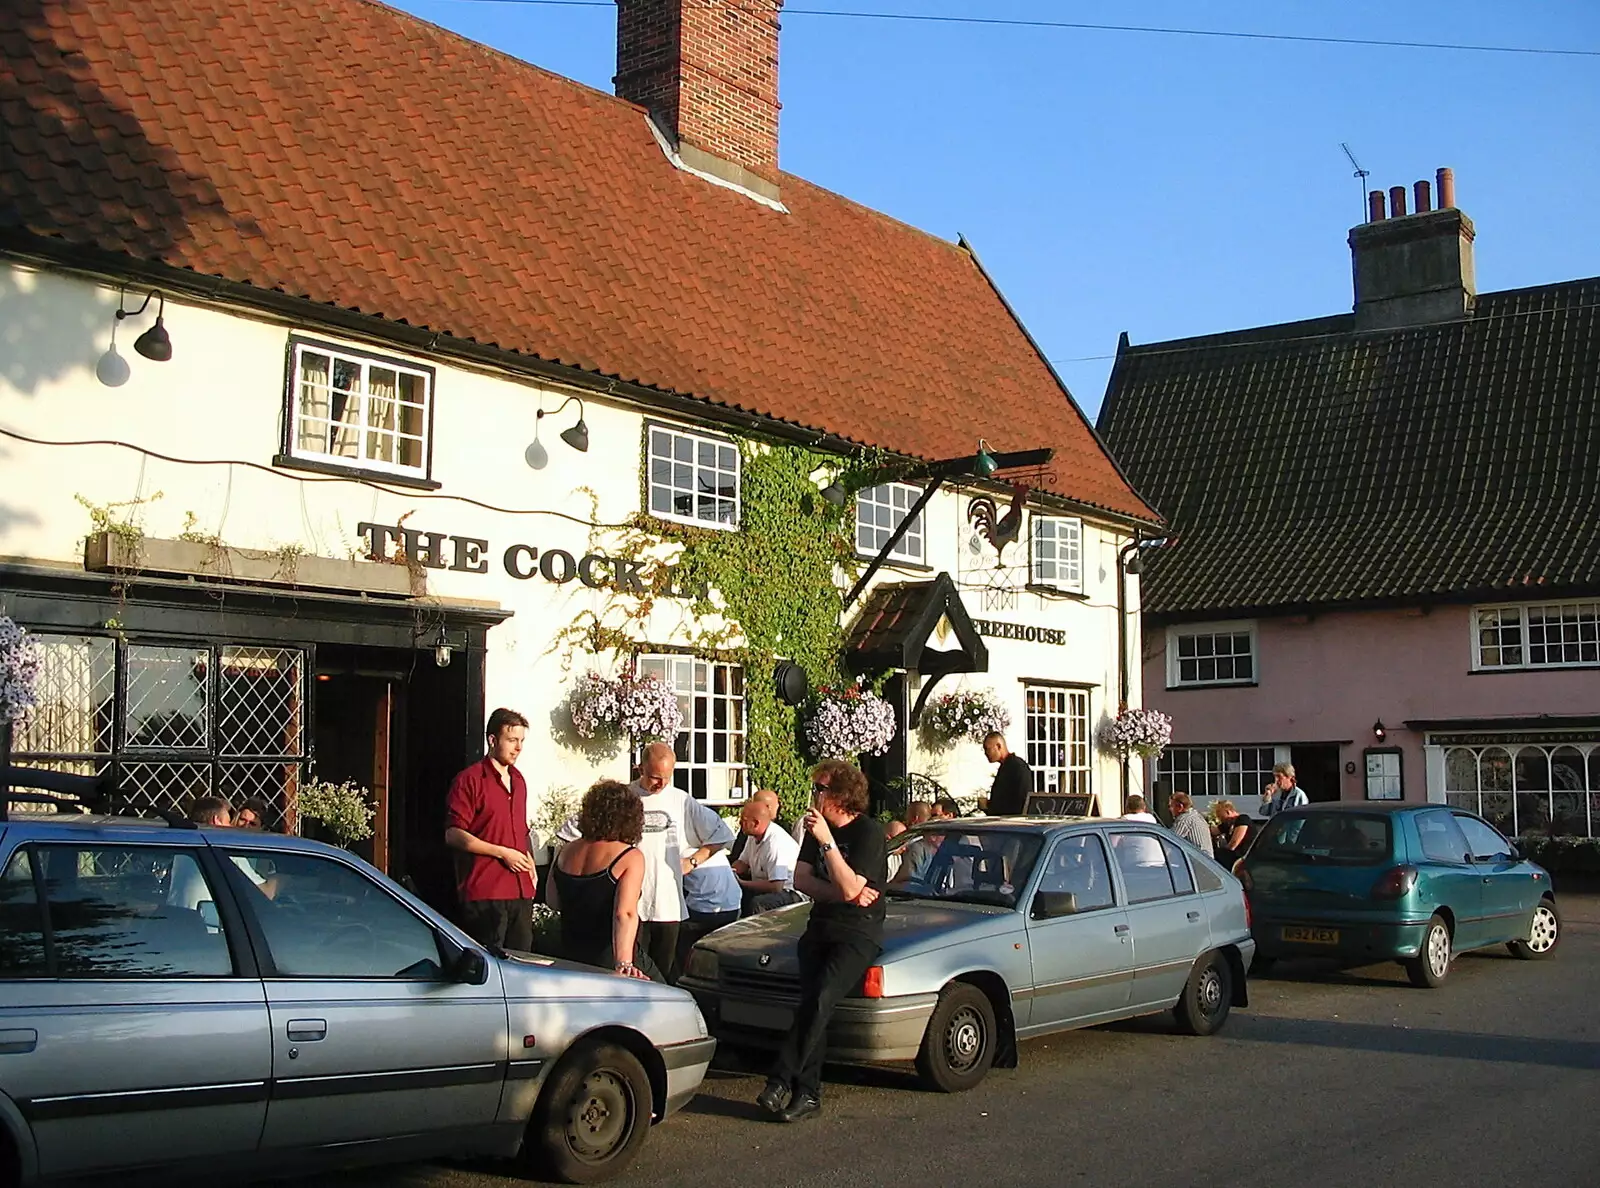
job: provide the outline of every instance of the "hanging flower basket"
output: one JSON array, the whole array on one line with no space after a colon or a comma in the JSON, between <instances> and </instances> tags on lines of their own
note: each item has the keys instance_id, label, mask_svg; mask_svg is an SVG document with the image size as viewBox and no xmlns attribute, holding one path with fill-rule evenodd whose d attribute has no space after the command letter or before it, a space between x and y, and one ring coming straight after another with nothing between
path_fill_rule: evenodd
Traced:
<instances>
[{"instance_id":1,"label":"hanging flower basket","mask_svg":"<svg viewBox=\"0 0 1600 1188\"><path fill-rule=\"evenodd\" d=\"M1172 719L1161 711L1142 708L1130 708L1122 711L1116 718L1105 720L1098 731L1098 745L1103 752L1125 758L1132 754L1147 759L1158 758L1171 743L1172 733Z\"/></svg>"},{"instance_id":2,"label":"hanging flower basket","mask_svg":"<svg viewBox=\"0 0 1600 1188\"><path fill-rule=\"evenodd\" d=\"M614 680L589 671L577 680L569 698L569 708L575 731L583 739L626 739L636 745L652 741L672 741L682 728L683 717L676 692L656 675L626 673Z\"/></svg>"},{"instance_id":3,"label":"hanging flower basket","mask_svg":"<svg viewBox=\"0 0 1600 1188\"><path fill-rule=\"evenodd\" d=\"M852 759L861 754L880 755L886 752L896 730L894 708L867 687L856 685L841 689L818 686L803 729L810 749L817 758Z\"/></svg>"},{"instance_id":4,"label":"hanging flower basket","mask_svg":"<svg viewBox=\"0 0 1600 1188\"><path fill-rule=\"evenodd\" d=\"M10 724L19 725L26 720L36 703L36 690L42 659L39 647L26 631L7 616L0 616L0 727Z\"/></svg>"},{"instance_id":5,"label":"hanging flower basket","mask_svg":"<svg viewBox=\"0 0 1600 1188\"><path fill-rule=\"evenodd\" d=\"M369 790L349 780L338 784L323 781L314 781L300 788L297 798L297 811L300 819L314 819L341 847L373 837L373 821L376 815Z\"/></svg>"},{"instance_id":6,"label":"hanging flower basket","mask_svg":"<svg viewBox=\"0 0 1600 1188\"><path fill-rule=\"evenodd\" d=\"M949 693L933 698L923 713L923 727L934 740L949 744L963 739L981 743L988 734L1002 732L1011 724L1010 714L995 693L990 688Z\"/></svg>"}]
</instances>

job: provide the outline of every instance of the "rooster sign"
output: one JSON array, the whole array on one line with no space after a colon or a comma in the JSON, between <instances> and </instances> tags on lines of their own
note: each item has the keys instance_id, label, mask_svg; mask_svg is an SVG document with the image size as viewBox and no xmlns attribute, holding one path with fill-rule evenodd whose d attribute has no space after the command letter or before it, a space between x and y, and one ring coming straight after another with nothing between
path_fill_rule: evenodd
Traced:
<instances>
[{"instance_id":1,"label":"rooster sign","mask_svg":"<svg viewBox=\"0 0 1600 1188\"><path fill-rule=\"evenodd\" d=\"M979 496L968 501L967 518L978 533L996 550L996 569L1004 568L1004 549L1019 538L1026 499L1030 488L1024 485L1013 484L1010 506L1002 516L995 500L988 496Z\"/></svg>"}]
</instances>

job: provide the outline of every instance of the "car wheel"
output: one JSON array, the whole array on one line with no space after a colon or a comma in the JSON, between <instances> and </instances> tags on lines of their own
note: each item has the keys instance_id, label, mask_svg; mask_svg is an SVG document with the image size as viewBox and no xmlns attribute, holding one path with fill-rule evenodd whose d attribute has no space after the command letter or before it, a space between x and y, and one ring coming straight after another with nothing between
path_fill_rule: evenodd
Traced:
<instances>
[{"instance_id":1,"label":"car wheel","mask_svg":"<svg viewBox=\"0 0 1600 1188\"><path fill-rule=\"evenodd\" d=\"M971 984L956 982L945 987L932 1014L915 1064L923 1083L934 1090L950 1093L971 1089L983 1079L993 1064L996 1046L996 1020L992 1004L983 992Z\"/></svg>"},{"instance_id":2,"label":"car wheel","mask_svg":"<svg viewBox=\"0 0 1600 1188\"><path fill-rule=\"evenodd\" d=\"M1421 988L1434 988L1440 985L1449 974L1451 959L1451 939L1448 927L1440 916L1434 915L1428 923L1418 957L1402 962L1412 984Z\"/></svg>"},{"instance_id":3,"label":"car wheel","mask_svg":"<svg viewBox=\"0 0 1600 1188\"><path fill-rule=\"evenodd\" d=\"M1223 1025L1231 1009L1232 987L1232 970L1225 958L1214 951L1204 955L1198 960L1174 1009L1175 1016L1180 1027L1191 1035L1206 1036L1214 1033Z\"/></svg>"},{"instance_id":4,"label":"car wheel","mask_svg":"<svg viewBox=\"0 0 1600 1188\"><path fill-rule=\"evenodd\" d=\"M1561 922L1559 913L1553 900L1543 898L1534 910L1528 936L1509 943L1507 947L1514 956L1526 960L1539 959L1551 956L1558 946L1561 935Z\"/></svg>"},{"instance_id":5,"label":"car wheel","mask_svg":"<svg viewBox=\"0 0 1600 1188\"><path fill-rule=\"evenodd\" d=\"M647 1073L635 1055L615 1043L590 1043L568 1053L541 1092L530 1123L523 1154L538 1174L567 1183L591 1183L616 1175L634 1159L649 1133L652 1111L652 1091Z\"/></svg>"}]
</instances>

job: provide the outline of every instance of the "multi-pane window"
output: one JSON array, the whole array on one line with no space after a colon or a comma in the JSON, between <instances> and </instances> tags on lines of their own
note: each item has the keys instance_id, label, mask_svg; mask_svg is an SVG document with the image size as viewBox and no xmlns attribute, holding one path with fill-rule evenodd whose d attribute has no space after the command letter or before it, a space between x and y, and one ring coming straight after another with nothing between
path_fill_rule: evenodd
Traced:
<instances>
[{"instance_id":1,"label":"multi-pane window","mask_svg":"<svg viewBox=\"0 0 1600 1188\"><path fill-rule=\"evenodd\" d=\"M922 494L920 489L906 484L890 483L863 489L857 493L856 518L856 552L868 556L876 556ZM920 564L925 562L924 516L920 511L889 554L888 558Z\"/></svg>"},{"instance_id":2,"label":"multi-pane window","mask_svg":"<svg viewBox=\"0 0 1600 1188\"><path fill-rule=\"evenodd\" d=\"M1156 777L1168 792L1181 791L1196 797L1224 797L1247 802L1239 805L1242 812L1250 813L1253 802L1247 798L1259 797L1264 786L1272 779L1274 766L1278 761L1276 747L1168 747L1157 761Z\"/></svg>"},{"instance_id":3,"label":"multi-pane window","mask_svg":"<svg viewBox=\"0 0 1600 1188\"><path fill-rule=\"evenodd\" d=\"M1491 607L1476 609L1475 667L1483 669L1562 667L1600 664L1600 602L1570 602Z\"/></svg>"},{"instance_id":4,"label":"multi-pane window","mask_svg":"<svg viewBox=\"0 0 1600 1188\"><path fill-rule=\"evenodd\" d=\"M135 810L184 812L195 797L215 793L234 801L254 796L267 803L271 827L289 822L306 763L305 653L298 649L269 646L157 643L106 637L35 632L42 654L38 706L13 739L16 762L23 765L87 775L113 774L121 801Z\"/></svg>"},{"instance_id":5,"label":"multi-pane window","mask_svg":"<svg viewBox=\"0 0 1600 1188\"><path fill-rule=\"evenodd\" d=\"M738 448L729 441L652 425L647 433L647 458L650 513L661 518L692 523L700 526L732 530L738 528L740 512L740 462Z\"/></svg>"},{"instance_id":6,"label":"multi-pane window","mask_svg":"<svg viewBox=\"0 0 1600 1188\"><path fill-rule=\"evenodd\" d=\"M294 457L422 478L429 477L431 407L434 373L431 369L307 341L293 340L291 353L289 453Z\"/></svg>"},{"instance_id":7,"label":"multi-pane window","mask_svg":"<svg viewBox=\"0 0 1600 1188\"><path fill-rule=\"evenodd\" d=\"M1075 518L1033 516L1032 520L1031 541L1031 583L1068 591L1081 592L1083 586L1082 563L1082 521Z\"/></svg>"},{"instance_id":8,"label":"multi-pane window","mask_svg":"<svg viewBox=\"0 0 1600 1188\"><path fill-rule=\"evenodd\" d=\"M639 672L659 676L677 693L684 724L674 743L676 758L674 783L697 799L723 803L745 800L748 793L748 773L746 763L746 710L743 669L739 666L680 655L643 656L639 662Z\"/></svg>"},{"instance_id":9,"label":"multi-pane window","mask_svg":"<svg viewBox=\"0 0 1600 1188\"><path fill-rule=\"evenodd\" d=\"M1504 742L1449 746L1444 752L1444 786L1447 803L1481 815L1510 837L1535 830L1582 836L1600 836L1600 737L1590 735L1559 743Z\"/></svg>"},{"instance_id":10,"label":"multi-pane window","mask_svg":"<svg viewBox=\"0 0 1600 1188\"><path fill-rule=\"evenodd\" d=\"M1247 624L1225 625L1218 626L1174 628L1168 632L1168 686L1251 683L1256 680L1255 633L1253 626Z\"/></svg>"},{"instance_id":11,"label":"multi-pane window","mask_svg":"<svg viewBox=\"0 0 1600 1188\"><path fill-rule=\"evenodd\" d=\"M1034 773L1034 792L1039 793L1088 795L1092 792L1089 735L1089 694L1087 690L1027 684L1024 688L1026 757Z\"/></svg>"}]
</instances>

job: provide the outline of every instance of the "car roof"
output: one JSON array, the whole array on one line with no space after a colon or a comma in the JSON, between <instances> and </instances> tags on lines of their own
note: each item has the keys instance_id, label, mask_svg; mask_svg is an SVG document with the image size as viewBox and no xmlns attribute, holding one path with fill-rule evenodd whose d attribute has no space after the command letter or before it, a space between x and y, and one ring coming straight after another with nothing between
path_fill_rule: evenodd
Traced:
<instances>
[{"instance_id":1,"label":"car roof","mask_svg":"<svg viewBox=\"0 0 1600 1188\"><path fill-rule=\"evenodd\" d=\"M1432 808L1447 808L1451 806L1425 802L1377 802L1354 801L1350 802L1316 802L1282 810L1279 815L1297 815L1317 813L1398 814Z\"/></svg>"},{"instance_id":2,"label":"car roof","mask_svg":"<svg viewBox=\"0 0 1600 1188\"><path fill-rule=\"evenodd\" d=\"M12 813L0 825L0 832L20 832L26 837L40 837L58 839L80 837L85 831L108 840L148 842L155 841L176 845L219 844L231 849L263 849L325 853L336 848L317 841L297 836L218 826L191 826L185 823L173 825L159 819L65 811Z\"/></svg>"},{"instance_id":3,"label":"car roof","mask_svg":"<svg viewBox=\"0 0 1600 1188\"><path fill-rule=\"evenodd\" d=\"M1007 816L1003 817L976 816L934 819L909 828L906 833L945 832L953 828L969 831L996 829L1044 834L1072 826L1110 823L1115 820L1082 816Z\"/></svg>"}]
</instances>

